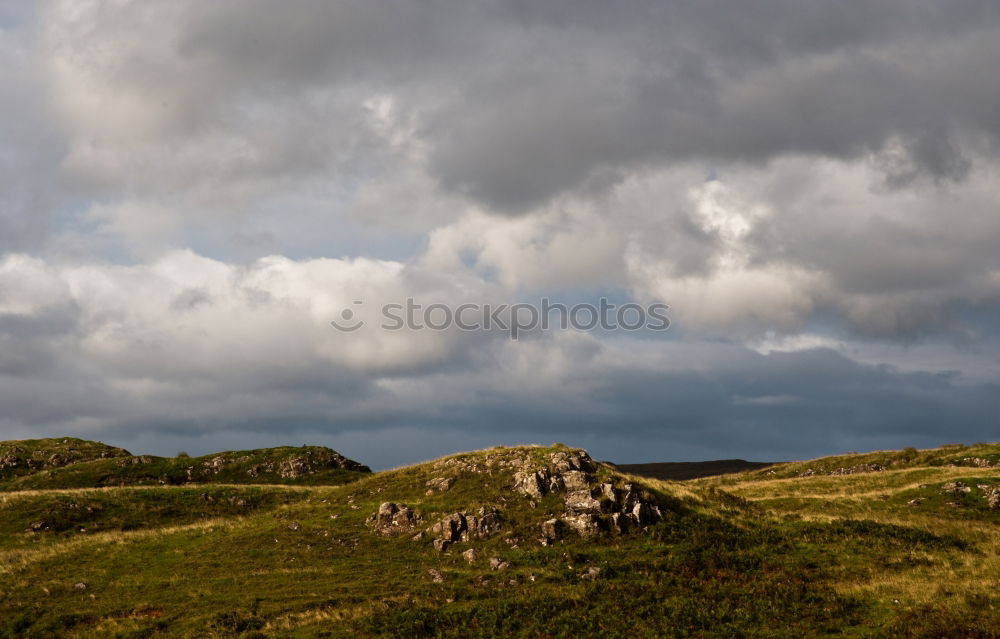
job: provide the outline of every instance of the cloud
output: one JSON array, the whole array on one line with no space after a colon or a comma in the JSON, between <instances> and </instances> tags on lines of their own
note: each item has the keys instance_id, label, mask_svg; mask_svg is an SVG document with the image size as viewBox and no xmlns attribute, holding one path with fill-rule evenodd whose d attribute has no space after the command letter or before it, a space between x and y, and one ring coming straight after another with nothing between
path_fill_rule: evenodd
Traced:
<instances>
[{"instance_id":1,"label":"cloud","mask_svg":"<svg viewBox=\"0 0 1000 639\"><path fill-rule=\"evenodd\" d=\"M125 439L163 432L165 443L181 433L215 442L219 432L314 434L357 441L356 431L370 432L374 443L387 430L463 431L475 442L498 436L541 439L597 438L612 430L635 441L660 440L654 449L668 456L673 445L706 446L720 429L736 431L735 441L771 457L780 453L782 437L795 432L795 451L818 451L818 442L863 442L878 424L883 441L938 437L936 418L962 416L961 434L979 439L995 426L996 391L989 383L964 381L959 377L859 363L841 353L822 348L759 353L737 344L628 337L608 341L595 334L571 331L535 334L517 341L482 333L365 330L343 335L327 324L358 295L370 303L422 290L429 296L444 296L451 282L425 276L418 267L368 260L291 260L274 256L241 268L185 252L174 252L146 266L126 267L104 264L52 266L29 258L7 256L0 272L3 283L13 274L28 285L10 295L0 318L0 341L9 346L0 357L0 397L7 419L22 427ZM366 459L385 466L410 460L404 451L375 450L360 444Z\"/></svg>"},{"instance_id":2,"label":"cloud","mask_svg":"<svg viewBox=\"0 0 1000 639\"><path fill-rule=\"evenodd\" d=\"M404 460L379 450L395 434L423 450L451 450L447 441L486 444L495 433L590 442L618 456L612 430L666 456L700 456L722 440L768 457L846 445L935 442L944 421L979 439L994 412L996 313L1000 309L999 190L1000 92L989 79L1000 61L1000 10L988 0L959 0L943 5L887 0L820 2L707 0L602 2L291 2L280 11L262 0L108 2L85 0L0 8L0 325L0 398L9 432L111 433L145 442L175 442L181 433L216 443L241 432L259 442L290 429L364 447L387 464ZM673 327L666 338L580 333L535 334L513 344L498 334L366 332L346 338L327 324L347 307L371 321L380 303L412 297L442 302L592 299L600 294L670 304Z\"/></svg>"}]
</instances>

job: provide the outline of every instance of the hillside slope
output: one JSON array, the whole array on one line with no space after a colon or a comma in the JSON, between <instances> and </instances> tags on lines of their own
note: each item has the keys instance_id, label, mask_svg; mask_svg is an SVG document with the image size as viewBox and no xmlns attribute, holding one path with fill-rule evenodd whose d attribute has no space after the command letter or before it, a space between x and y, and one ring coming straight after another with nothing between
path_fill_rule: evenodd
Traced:
<instances>
[{"instance_id":1,"label":"hillside slope","mask_svg":"<svg viewBox=\"0 0 1000 639\"><path fill-rule=\"evenodd\" d=\"M0 482L44 470L50 470L81 462L127 457L131 454L125 449L109 446L103 443L73 438L50 438L28 440L0 441Z\"/></svg>"},{"instance_id":2,"label":"hillside slope","mask_svg":"<svg viewBox=\"0 0 1000 639\"><path fill-rule=\"evenodd\" d=\"M161 457L146 455L135 456L127 451L81 440L57 440L73 443L46 457L53 448L38 444L55 440L33 440L28 442L5 442L0 445L0 450L20 450L22 459L8 468L6 476L0 474L0 491L77 488L137 485L175 485L193 483L270 484L340 484L352 481L370 473L370 469L328 448L317 446L287 447L223 452L197 457Z\"/></svg>"},{"instance_id":3,"label":"hillside slope","mask_svg":"<svg viewBox=\"0 0 1000 639\"><path fill-rule=\"evenodd\" d=\"M371 475L342 486L249 486L189 485L11 492L0 497L0 637L573 637L799 637L835 634L844 637L1000 637L995 584L1000 576L1000 518L982 496L998 479L996 470L964 467L910 468L892 472L762 480L750 473L679 483L639 479L594 461L582 450L557 446L488 449ZM942 473L922 488L905 477L908 472ZM907 490L929 491L918 507L898 502ZM783 487L777 498L766 487Z\"/></svg>"}]
</instances>

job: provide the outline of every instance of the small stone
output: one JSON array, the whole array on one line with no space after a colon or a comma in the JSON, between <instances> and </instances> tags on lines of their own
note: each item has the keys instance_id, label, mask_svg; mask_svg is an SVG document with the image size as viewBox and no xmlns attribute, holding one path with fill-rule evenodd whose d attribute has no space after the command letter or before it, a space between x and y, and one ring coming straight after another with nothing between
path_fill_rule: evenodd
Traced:
<instances>
[{"instance_id":1,"label":"small stone","mask_svg":"<svg viewBox=\"0 0 1000 639\"><path fill-rule=\"evenodd\" d=\"M463 558L470 564L471 564L478 560L480 556L479 550L474 549L468 549L462 553Z\"/></svg>"},{"instance_id":2,"label":"small stone","mask_svg":"<svg viewBox=\"0 0 1000 639\"><path fill-rule=\"evenodd\" d=\"M489 561L491 569L501 571L508 569L510 567L510 563L506 561L502 560L498 557L491 557Z\"/></svg>"},{"instance_id":3,"label":"small stone","mask_svg":"<svg viewBox=\"0 0 1000 639\"><path fill-rule=\"evenodd\" d=\"M299 522L295 521L293 521L288 525L288 529L291 531L297 531L301 529L301 526Z\"/></svg>"},{"instance_id":4,"label":"small stone","mask_svg":"<svg viewBox=\"0 0 1000 639\"><path fill-rule=\"evenodd\" d=\"M76 590L82 590L80 591L86 590L88 586L84 583L83 582L79 582L74 584L73 588Z\"/></svg>"},{"instance_id":5,"label":"small stone","mask_svg":"<svg viewBox=\"0 0 1000 639\"><path fill-rule=\"evenodd\" d=\"M597 578L600 572L600 568L592 566L585 571L579 575L580 579L585 580L593 580Z\"/></svg>"},{"instance_id":6,"label":"small stone","mask_svg":"<svg viewBox=\"0 0 1000 639\"><path fill-rule=\"evenodd\" d=\"M439 552L443 552L447 549L450 544L450 540L442 539L438 538L433 540L433 545L435 549Z\"/></svg>"},{"instance_id":7,"label":"small stone","mask_svg":"<svg viewBox=\"0 0 1000 639\"><path fill-rule=\"evenodd\" d=\"M431 577L433 583L443 583L443 576L441 572L435 569L429 569L428 573Z\"/></svg>"}]
</instances>

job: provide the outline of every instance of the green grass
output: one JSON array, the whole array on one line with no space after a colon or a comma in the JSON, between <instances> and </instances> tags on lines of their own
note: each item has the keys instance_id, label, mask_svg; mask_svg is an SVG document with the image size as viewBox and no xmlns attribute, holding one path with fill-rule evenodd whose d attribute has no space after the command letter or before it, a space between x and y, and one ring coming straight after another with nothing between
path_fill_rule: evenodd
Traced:
<instances>
[{"instance_id":1,"label":"green grass","mask_svg":"<svg viewBox=\"0 0 1000 639\"><path fill-rule=\"evenodd\" d=\"M133 456L122 450L124 454L111 458L88 458L78 462L15 475L0 481L0 491L75 488L135 485L175 485L202 483L327 485L349 483L371 472L366 467L341 457L335 451L319 446L303 446L222 452L198 457L179 457Z\"/></svg>"},{"instance_id":2,"label":"green grass","mask_svg":"<svg viewBox=\"0 0 1000 639\"><path fill-rule=\"evenodd\" d=\"M549 547L539 543L540 522L562 511L561 499L551 495L535 503L511 489L514 466L541 461L565 447L490 449L357 478L343 485L170 485L0 493L0 637L620 637L999 637L1000 525L975 485L998 483L997 470L948 465L907 466L883 473L781 479L753 473L679 483L623 477L604 465L596 472L603 482L643 481L666 513L665 520L644 530L585 539L571 533ZM442 555L427 539L374 535L367 518L385 501L404 502L423 516L422 530L451 511L499 507L504 522L500 534L455 545ZM973 487L958 507L940 485L957 477ZM428 479L454 476L450 490L427 494ZM506 570L492 570L487 559L495 556L511 564ZM460 554L471 547L482 557L470 565ZM600 570L593 579L582 578L592 567ZM906 503L923 496L919 508ZM945 448L933 460L955 452Z\"/></svg>"}]
</instances>

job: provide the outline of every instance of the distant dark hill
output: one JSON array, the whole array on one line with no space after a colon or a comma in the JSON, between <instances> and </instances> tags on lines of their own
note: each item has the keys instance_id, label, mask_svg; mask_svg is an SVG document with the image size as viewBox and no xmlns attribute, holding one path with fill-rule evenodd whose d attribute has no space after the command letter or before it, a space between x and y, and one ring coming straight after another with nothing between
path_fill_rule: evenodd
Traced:
<instances>
[{"instance_id":1,"label":"distant dark hill","mask_svg":"<svg viewBox=\"0 0 1000 639\"><path fill-rule=\"evenodd\" d=\"M657 479L679 481L759 469L774 465L769 462L753 462L740 459L721 460L694 462L674 462L627 464L613 464L616 468L623 472Z\"/></svg>"}]
</instances>

